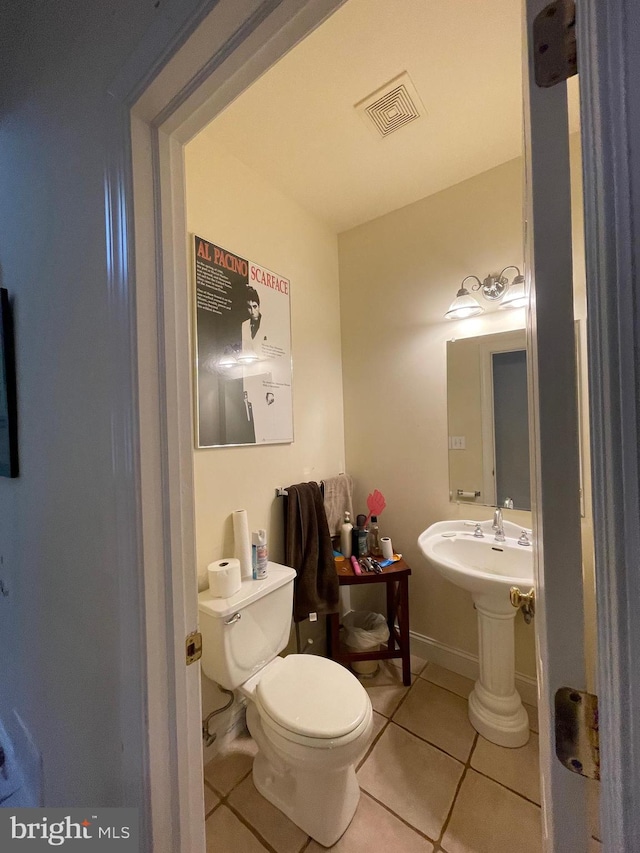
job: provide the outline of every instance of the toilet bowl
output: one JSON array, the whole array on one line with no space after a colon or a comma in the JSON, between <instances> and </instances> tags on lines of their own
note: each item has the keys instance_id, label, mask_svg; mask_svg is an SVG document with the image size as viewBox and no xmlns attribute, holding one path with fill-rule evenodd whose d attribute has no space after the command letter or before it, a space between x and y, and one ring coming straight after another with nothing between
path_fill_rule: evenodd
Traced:
<instances>
[{"instance_id":1,"label":"toilet bowl","mask_svg":"<svg viewBox=\"0 0 640 853\"><path fill-rule=\"evenodd\" d=\"M271 661L250 685L242 685L239 691L249 698L246 721L259 750L253 766L253 782L260 793L321 845L329 847L337 841L347 828L357 808L360 794L355 767L370 743L372 730L372 707L367 693L354 676L335 662L311 655L291 655Z\"/></svg>"},{"instance_id":2,"label":"toilet bowl","mask_svg":"<svg viewBox=\"0 0 640 853\"><path fill-rule=\"evenodd\" d=\"M199 594L200 627L203 639L202 667L205 675L228 689L237 689L248 700L247 725L259 749L253 763L253 779L258 791L322 846L332 846L346 830L357 808L360 792L356 776L356 766L371 741L373 712L368 694L354 675L336 662L311 654L277 657L288 641L292 608L294 570L269 562L267 579L243 581L241 591L228 599L214 599L207 591Z\"/></svg>"}]
</instances>

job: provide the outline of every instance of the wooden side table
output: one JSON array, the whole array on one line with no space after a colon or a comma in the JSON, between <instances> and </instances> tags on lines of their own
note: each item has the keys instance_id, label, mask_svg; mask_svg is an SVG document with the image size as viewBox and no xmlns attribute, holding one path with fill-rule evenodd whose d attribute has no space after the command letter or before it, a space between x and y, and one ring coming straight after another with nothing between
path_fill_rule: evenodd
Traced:
<instances>
[{"instance_id":1,"label":"wooden side table","mask_svg":"<svg viewBox=\"0 0 640 853\"><path fill-rule=\"evenodd\" d=\"M387 623L389 628L389 640L386 649L376 651L354 652L347 651L340 643L339 633L340 623L339 614L327 614L327 651L330 658L341 663L402 658L402 667L403 683L409 687L411 683L409 622L408 580L412 570L402 558L398 561L384 568L383 573L364 572L359 576L354 573L350 561L343 558L335 560L340 586L360 585L382 583L386 584Z\"/></svg>"}]
</instances>

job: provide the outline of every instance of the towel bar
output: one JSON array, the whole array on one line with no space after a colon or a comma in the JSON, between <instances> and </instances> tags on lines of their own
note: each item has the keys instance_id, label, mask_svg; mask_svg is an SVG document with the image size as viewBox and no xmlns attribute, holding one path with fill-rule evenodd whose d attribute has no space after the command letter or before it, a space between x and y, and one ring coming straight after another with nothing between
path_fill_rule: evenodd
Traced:
<instances>
[{"instance_id":1,"label":"towel bar","mask_svg":"<svg viewBox=\"0 0 640 853\"><path fill-rule=\"evenodd\" d=\"M275 489L275 497L288 497L288 492L287 488L280 487ZM324 483L321 481L319 485L320 487L321 493L324 497Z\"/></svg>"}]
</instances>

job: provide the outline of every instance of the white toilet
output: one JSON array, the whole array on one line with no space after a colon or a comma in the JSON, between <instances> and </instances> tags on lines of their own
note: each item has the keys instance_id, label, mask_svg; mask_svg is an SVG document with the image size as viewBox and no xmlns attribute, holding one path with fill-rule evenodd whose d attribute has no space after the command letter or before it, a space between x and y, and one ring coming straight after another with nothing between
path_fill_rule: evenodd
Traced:
<instances>
[{"instance_id":1,"label":"white toilet","mask_svg":"<svg viewBox=\"0 0 640 853\"><path fill-rule=\"evenodd\" d=\"M207 590L199 595L200 627L203 640L202 668L205 675L227 689L239 689L248 699L247 720L249 729L259 749L253 764L253 780L260 793L321 845L329 847L344 833L354 815L360 794L354 767L369 745L372 729L372 709L368 694L354 675L334 661L308 654L277 657L289 640L293 599L293 583L296 573L293 569L270 562L266 580L243 580L240 592L228 599L213 598Z\"/></svg>"}]
</instances>

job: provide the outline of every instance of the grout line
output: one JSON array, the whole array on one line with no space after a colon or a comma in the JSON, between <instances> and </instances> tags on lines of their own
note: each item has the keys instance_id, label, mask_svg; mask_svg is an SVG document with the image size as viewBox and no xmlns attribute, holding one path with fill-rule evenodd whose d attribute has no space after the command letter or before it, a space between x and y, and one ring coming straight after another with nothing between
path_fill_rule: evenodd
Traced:
<instances>
[{"instance_id":1,"label":"grout line","mask_svg":"<svg viewBox=\"0 0 640 853\"><path fill-rule=\"evenodd\" d=\"M471 765L471 761L476 748L479 741L480 735L478 735L471 752L469 759L470 766L473 771L495 783L507 790L515 794L521 798L539 808L541 808L541 804L536 802L525 795L511 788L507 785L475 767ZM538 777L540 774L539 769L538 771Z\"/></svg>"},{"instance_id":2,"label":"grout line","mask_svg":"<svg viewBox=\"0 0 640 853\"><path fill-rule=\"evenodd\" d=\"M402 670L402 659L390 659L389 662L398 669ZM412 676L419 677L421 673L425 671L430 661L425 661L424 665L421 669L419 673L414 673L410 666L410 671Z\"/></svg>"},{"instance_id":3,"label":"grout line","mask_svg":"<svg viewBox=\"0 0 640 853\"><path fill-rule=\"evenodd\" d=\"M395 708L388 717L387 716L388 721L392 721L395 715L407 699L411 691L417 682L418 680L418 676L415 676L413 681L408 687L404 684L400 685L405 689L405 693L400 699L400 700Z\"/></svg>"},{"instance_id":4,"label":"grout line","mask_svg":"<svg viewBox=\"0 0 640 853\"><path fill-rule=\"evenodd\" d=\"M422 679L422 681L429 685L434 686L451 694L463 700L468 702L469 697L471 690L467 696L463 696L450 688L444 686L421 676L418 677Z\"/></svg>"},{"instance_id":5,"label":"grout line","mask_svg":"<svg viewBox=\"0 0 640 853\"><path fill-rule=\"evenodd\" d=\"M424 737L417 734L400 723L392 719L390 721L399 728L420 740L422 742L437 750L455 761L459 764L464 765L465 761L453 755L437 744L428 740ZM473 750L473 744L472 746L471 753ZM469 756L470 759L471 752ZM475 738L474 743L475 745Z\"/></svg>"},{"instance_id":6,"label":"grout line","mask_svg":"<svg viewBox=\"0 0 640 853\"><path fill-rule=\"evenodd\" d=\"M464 767L463 772L456 788L451 806L448 814L443 824L440 835L437 841L436 851L442 850L442 842L452 816L458 797L461 788L470 766L471 757L474 751L479 735L476 733L470 754Z\"/></svg>"},{"instance_id":7,"label":"grout line","mask_svg":"<svg viewBox=\"0 0 640 853\"><path fill-rule=\"evenodd\" d=\"M251 831L251 832L266 849L271 853L279 853L260 833L256 828L252 826L244 816L230 803L226 802L227 807L245 827Z\"/></svg>"},{"instance_id":8,"label":"grout line","mask_svg":"<svg viewBox=\"0 0 640 853\"><path fill-rule=\"evenodd\" d=\"M365 754L355 768L357 773L364 764L369 757L373 749L388 726L390 722L389 718L385 718L385 722L382 727L378 733L373 739Z\"/></svg>"},{"instance_id":9,"label":"grout line","mask_svg":"<svg viewBox=\"0 0 640 853\"><path fill-rule=\"evenodd\" d=\"M459 693L455 691L450 688L436 682L432 681L422 674L427 671L427 666L423 671L418 677L420 678L428 684L432 685L468 702L469 696L473 689L473 687L466 696L463 696ZM466 676L459 676L462 678L466 678ZM471 678L466 680L472 680ZM446 671L453 672L448 670Z\"/></svg>"},{"instance_id":10,"label":"grout line","mask_svg":"<svg viewBox=\"0 0 640 853\"><path fill-rule=\"evenodd\" d=\"M525 795L512 788L507 785L475 767L471 766L471 768L474 772L480 775L521 798L527 802L541 809L541 804L536 802Z\"/></svg>"},{"instance_id":11,"label":"grout line","mask_svg":"<svg viewBox=\"0 0 640 853\"><path fill-rule=\"evenodd\" d=\"M214 789L215 793L222 798L226 800L233 792L238 787L243 783L248 776L252 773L253 761L248 770L242 776L224 795L220 792Z\"/></svg>"},{"instance_id":12,"label":"grout line","mask_svg":"<svg viewBox=\"0 0 640 853\"><path fill-rule=\"evenodd\" d=\"M541 809L541 805L522 793L510 787L499 780L471 765L471 760L480 737L476 731L471 750L465 764L465 776L467 769L471 769L475 772L533 805ZM445 749L439 745L416 733L395 720L391 718L390 722L425 743L441 752L458 763L463 764L460 758L450 753Z\"/></svg>"},{"instance_id":13,"label":"grout line","mask_svg":"<svg viewBox=\"0 0 640 853\"><path fill-rule=\"evenodd\" d=\"M204 817L205 823L210 816L222 802L223 801L219 800L218 801L207 813L205 810Z\"/></svg>"},{"instance_id":14,"label":"grout line","mask_svg":"<svg viewBox=\"0 0 640 853\"><path fill-rule=\"evenodd\" d=\"M421 830L417 828L396 812L390 807L382 801L377 799L373 794L365 789L361 789L361 793L368 797L382 807L394 817L410 829L419 836L429 841L430 843L435 844L433 838L429 836Z\"/></svg>"},{"instance_id":15,"label":"grout line","mask_svg":"<svg viewBox=\"0 0 640 853\"><path fill-rule=\"evenodd\" d=\"M223 801L221 799L207 815L205 815L205 825L208 820L221 805L223 805Z\"/></svg>"},{"instance_id":16,"label":"grout line","mask_svg":"<svg viewBox=\"0 0 640 853\"><path fill-rule=\"evenodd\" d=\"M209 813L205 817L205 823L211 815L223 805L227 807L245 827L249 829L251 832L270 853L279 853L260 833L259 830L252 825L248 819L243 816L233 804L229 802L229 798L239 785L246 780L252 771L251 767L234 786L224 796L213 788L205 779L204 784L208 787L219 797L219 801ZM298 852L301 853L308 847L312 840L311 837L308 837Z\"/></svg>"}]
</instances>

